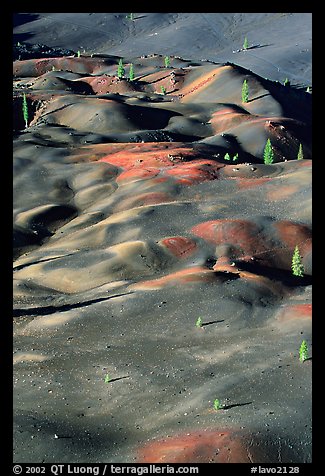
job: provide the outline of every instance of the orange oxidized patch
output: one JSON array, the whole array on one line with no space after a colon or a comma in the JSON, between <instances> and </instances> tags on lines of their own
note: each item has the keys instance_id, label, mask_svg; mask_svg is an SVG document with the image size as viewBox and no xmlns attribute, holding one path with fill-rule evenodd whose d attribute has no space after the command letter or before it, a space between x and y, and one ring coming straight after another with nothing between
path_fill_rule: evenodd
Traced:
<instances>
[{"instance_id":1,"label":"orange oxidized patch","mask_svg":"<svg viewBox=\"0 0 325 476\"><path fill-rule=\"evenodd\" d=\"M224 243L229 243L241 246L246 250L251 249L255 251L259 234L259 228L253 223L247 220L233 219L221 219L219 220L212 220L201 223L193 227L191 231L196 235L216 245Z\"/></svg>"},{"instance_id":2,"label":"orange oxidized patch","mask_svg":"<svg viewBox=\"0 0 325 476\"><path fill-rule=\"evenodd\" d=\"M302 224L292 222L288 220L282 220L273 224L276 229L282 242L284 242L286 246L293 249L297 244L299 247L299 251L304 255L311 251L312 243L312 233L311 229L307 226Z\"/></svg>"},{"instance_id":3,"label":"orange oxidized patch","mask_svg":"<svg viewBox=\"0 0 325 476\"><path fill-rule=\"evenodd\" d=\"M116 179L117 182L131 182L145 179L157 176L160 172L159 169L155 168L151 168L147 167L148 168L133 168L122 172Z\"/></svg>"},{"instance_id":4,"label":"orange oxidized patch","mask_svg":"<svg viewBox=\"0 0 325 476\"><path fill-rule=\"evenodd\" d=\"M167 275L156 279L139 282L130 286L129 288L139 290L160 289L166 286L175 285L175 284L192 282L209 281L214 279L214 271L201 266L195 266L193 267L184 269Z\"/></svg>"},{"instance_id":5,"label":"orange oxidized patch","mask_svg":"<svg viewBox=\"0 0 325 476\"><path fill-rule=\"evenodd\" d=\"M279 312L277 318L283 321L299 319L311 319L312 317L312 304L308 304L304 303L306 304L302 304L288 305L283 307Z\"/></svg>"},{"instance_id":6,"label":"orange oxidized patch","mask_svg":"<svg viewBox=\"0 0 325 476\"><path fill-rule=\"evenodd\" d=\"M164 203L173 201L173 198L169 195L165 193L161 192L153 192L151 193L147 193L132 197L129 197L121 201L116 207L116 211L121 211L126 210L137 207L151 205Z\"/></svg>"},{"instance_id":7,"label":"orange oxidized patch","mask_svg":"<svg viewBox=\"0 0 325 476\"><path fill-rule=\"evenodd\" d=\"M237 178L238 187L241 189L246 189L260 186L270 181L272 179L268 178L258 177L260 178L245 179L247 178Z\"/></svg>"},{"instance_id":8,"label":"orange oxidized patch","mask_svg":"<svg viewBox=\"0 0 325 476\"><path fill-rule=\"evenodd\" d=\"M192 240L188 238L179 236L172 237L163 239L160 243L166 247L174 256L179 257L186 257L192 254L197 247L197 244Z\"/></svg>"},{"instance_id":9,"label":"orange oxidized patch","mask_svg":"<svg viewBox=\"0 0 325 476\"><path fill-rule=\"evenodd\" d=\"M138 457L137 462L144 463L250 463L249 454L245 447L243 439L236 434L228 431L197 431L192 433L182 434L169 438L150 442L138 451Z\"/></svg>"}]
</instances>

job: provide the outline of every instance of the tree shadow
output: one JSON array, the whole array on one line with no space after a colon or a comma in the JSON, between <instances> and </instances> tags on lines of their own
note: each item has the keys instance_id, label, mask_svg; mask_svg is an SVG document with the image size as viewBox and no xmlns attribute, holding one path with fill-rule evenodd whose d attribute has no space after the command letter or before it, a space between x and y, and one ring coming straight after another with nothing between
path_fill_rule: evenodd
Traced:
<instances>
[{"instance_id":1,"label":"tree shadow","mask_svg":"<svg viewBox=\"0 0 325 476\"><path fill-rule=\"evenodd\" d=\"M228 405L224 405L222 409L227 410L231 408L242 406L248 405L254 403L252 402L246 402L244 403L232 404Z\"/></svg>"},{"instance_id":2,"label":"tree shadow","mask_svg":"<svg viewBox=\"0 0 325 476\"><path fill-rule=\"evenodd\" d=\"M213 324L224 322L226 320L217 320L208 322L202 324L202 328L203 327Z\"/></svg>"},{"instance_id":3,"label":"tree shadow","mask_svg":"<svg viewBox=\"0 0 325 476\"><path fill-rule=\"evenodd\" d=\"M253 99L248 99L247 103L248 102L249 103L262 98L266 96L270 96L270 93L266 93L264 94L263 94L259 96L252 98Z\"/></svg>"},{"instance_id":4,"label":"tree shadow","mask_svg":"<svg viewBox=\"0 0 325 476\"><path fill-rule=\"evenodd\" d=\"M111 379L110 379L109 383L124 379L129 378L131 377L128 375L127 376L119 377Z\"/></svg>"},{"instance_id":5,"label":"tree shadow","mask_svg":"<svg viewBox=\"0 0 325 476\"><path fill-rule=\"evenodd\" d=\"M255 273L253 274L264 276L272 280L276 280L289 287L304 286L308 286L312 284L312 276L308 275L301 276L294 276L291 270L287 269L278 268L259 263L256 257L254 262L240 261L237 263L240 270Z\"/></svg>"},{"instance_id":6,"label":"tree shadow","mask_svg":"<svg viewBox=\"0 0 325 476\"><path fill-rule=\"evenodd\" d=\"M253 45L246 48L246 50L257 49L259 49L265 47L272 46L275 44L255 44L257 45Z\"/></svg>"}]
</instances>

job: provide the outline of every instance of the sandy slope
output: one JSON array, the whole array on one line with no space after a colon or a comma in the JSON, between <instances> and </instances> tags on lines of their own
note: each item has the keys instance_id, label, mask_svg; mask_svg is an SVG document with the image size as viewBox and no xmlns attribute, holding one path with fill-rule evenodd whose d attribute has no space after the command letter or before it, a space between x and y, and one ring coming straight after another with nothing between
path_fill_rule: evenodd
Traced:
<instances>
[{"instance_id":1,"label":"sandy slope","mask_svg":"<svg viewBox=\"0 0 325 476\"><path fill-rule=\"evenodd\" d=\"M217 62L231 61L265 77L283 82L286 77L292 81L306 86L311 85L312 75L311 61L312 41L311 25L312 13L135 13L133 22L126 20L126 13L38 13L19 17L16 22L27 22L14 27L14 40L21 40L33 43L44 43L50 46L66 48L94 53L137 56L155 53L180 56L194 60L205 58ZM251 49L245 52L232 53L242 47L246 35Z\"/></svg>"},{"instance_id":2,"label":"sandy slope","mask_svg":"<svg viewBox=\"0 0 325 476\"><path fill-rule=\"evenodd\" d=\"M235 34L229 25L240 24L243 31L259 19L255 33L288 21L282 44L293 31L293 23L309 19L308 14L249 14L140 14L132 24L121 14L75 14L75 28L66 14L37 14L34 21L15 27L15 34L30 34L28 41L45 43L54 47L76 48L82 30L84 47L104 54L19 60L14 62L14 343L15 387L14 396L15 462L311 462L311 358L301 364L298 354L302 338L307 340L311 357L311 277L312 273L311 194L312 145L311 140L311 94L267 79L232 62L198 61L188 36L205 21L219 20L220 31ZM171 56L171 65L165 68L163 54L154 54L153 44L145 42L152 52L138 55L145 38L156 29L172 42L171 28L177 28L177 55L183 47L183 56ZM304 277L294 277L290 271L294 246L299 245L305 272ZM127 75L132 62L135 69L135 81L116 78L118 56L122 51ZM275 162L268 166L262 161L266 139L271 138ZM110 41L93 36L89 21L111 31ZM21 110L23 91L29 106L29 127L25 130ZM246 78L251 96L246 104L241 101L241 86ZM125 33L118 47L122 23L133 36L132 49ZM301 65L298 61L290 72L297 82ZM212 409L216 397L225 407L220 411ZM297 160L299 145L303 144L304 160ZM202 328L195 325L199 316L203 322Z\"/></svg>"}]
</instances>

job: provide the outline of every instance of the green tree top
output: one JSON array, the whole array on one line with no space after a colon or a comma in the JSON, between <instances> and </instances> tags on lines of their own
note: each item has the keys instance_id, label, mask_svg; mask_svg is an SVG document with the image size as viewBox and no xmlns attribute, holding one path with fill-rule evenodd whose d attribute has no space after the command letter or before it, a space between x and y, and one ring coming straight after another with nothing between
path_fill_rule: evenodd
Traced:
<instances>
[{"instance_id":1,"label":"green tree top","mask_svg":"<svg viewBox=\"0 0 325 476\"><path fill-rule=\"evenodd\" d=\"M293 275L296 276L303 277L304 275L304 267L302 263L302 260L298 246L299 245L296 245L292 258L292 264L291 266Z\"/></svg>"},{"instance_id":2,"label":"green tree top","mask_svg":"<svg viewBox=\"0 0 325 476\"><path fill-rule=\"evenodd\" d=\"M132 81L134 80L134 68L132 62L130 65L129 76L129 80Z\"/></svg>"},{"instance_id":3,"label":"green tree top","mask_svg":"<svg viewBox=\"0 0 325 476\"><path fill-rule=\"evenodd\" d=\"M304 158L302 145L300 142L300 144L297 156L297 160L302 160Z\"/></svg>"},{"instance_id":4,"label":"green tree top","mask_svg":"<svg viewBox=\"0 0 325 476\"><path fill-rule=\"evenodd\" d=\"M299 352L299 359L302 363L303 362L308 359L308 349L307 342L304 340L303 340L300 347Z\"/></svg>"},{"instance_id":5,"label":"green tree top","mask_svg":"<svg viewBox=\"0 0 325 476\"><path fill-rule=\"evenodd\" d=\"M165 66L166 68L170 66L170 58L169 56L165 56L164 61Z\"/></svg>"},{"instance_id":6,"label":"green tree top","mask_svg":"<svg viewBox=\"0 0 325 476\"><path fill-rule=\"evenodd\" d=\"M242 90L242 101L243 103L247 103L248 102L249 94L248 84L246 78L243 83Z\"/></svg>"},{"instance_id":7,"label":"green tree top","mask_svg":"<svg viewBox=\"0 0 325 476\"><path fill-rule=\"evenodd\" d=\"M198 318L195 325L197 326L195 327L202 327L203 322L201 317L198 317Z\"/></svg>"},{"instance_id":8,"label":"green tree top","mask_svg":"<svg viewBox=\"0 0 325 476\"><path fill-rule=\"evenodd\" d=\"M28 107L27 102L26 95L24 92L23 97L22 107L24 122L25 120L25 126L27 129L28 125Z\"/></svg>"},{"instance_id":9,"label":"green tree top","mask_svg":"<svg viewBox=\"0 0 325 476\"><path fill-rule=\"evenodd\" d=\"M243 49L246 50L248 48L249 44L247 38L248 37L245 37L243 45Z\"/></svg>"},{"instance_id":10,"label":"green tree top","mask_svg":"<svg viewBox=\"0 0 325 476\"><path fill-rule=\"evenodd\" d=\"M265 146L263 156L265 165L266 164L272 164L274 160L274 155L272 145L270 139L268 138Z\"/></svg>"},{"instance_id":11,"label":"green tree top","mask_svg":"<svg viewBox=\"0 0 325 476\"><path fill-rule=\"evenodd\" d=\"M118 66L117 75L119 79L122 79L125 73L125 68L124 70L123 61L121 57L118 64Z\"/></svg>"}]
</instances>

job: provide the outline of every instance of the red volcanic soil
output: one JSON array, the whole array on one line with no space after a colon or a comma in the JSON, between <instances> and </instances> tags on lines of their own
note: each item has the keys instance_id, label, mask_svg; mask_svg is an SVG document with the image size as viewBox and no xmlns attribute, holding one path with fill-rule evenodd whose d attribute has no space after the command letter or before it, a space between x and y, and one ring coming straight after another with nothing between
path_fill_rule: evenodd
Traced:
<instances>
[{"instance_id":1,"label":"red volcanic soil","mask_svg":"<svg viewBox=\"0 0 325 476\"><path fill-rule=\"evenodd\" d=\"M186 283L204 281L209 281L214 279L213 273L208 269L201 266L190 268L172 273L160 278L137 283L137 284L131 286L131 289L159 289L164 287L173 285L181 283Z\"/></svg>"},{"instance_id":2,"label":"red volcanic soil","mask_svg":"<svg viewBox=\"0 0 325 476\"><path fill-rule=\"evenodd\" d=\"M211 463L311 463L312 263L311 176L312 171L311 94L301 85L308 76L309 51L297 53L295 43L309 49L306 28L297 28L306 14L136 14L132 22L123 14L17 14L15 32L19 41L13 66L14 193L13 198L14 226L14 462ZM250 32L251 49L240 53L231 31ZM292 255L298 245L304 276L292 275ZM265 165L263 155L267 139L271 140L275 162ZM310 358L300 363L299 348L303 339L307 341ZM53 48L74 48L75 55L47 49L45 38ZM249 84L249 102L242 102L242 81ZM117 63L122 56L125 70L124 78L117 78ZM28 110L27 127L22 110L24 93ZM215 57L214 38L218 43L222 60ZM271 31L267 44L257 34ZM223 409L214 411L213 400L219 399ZM27 39L45 44L27 48ZM301 143L304 159L296 160ZM131 63L136 76L129 79ZM286 75L294 83L283 85ZM178 57L177 48L184 48L185 53ZM164 65L168 48L170 64ZM204 30L210 41L201 38Z\"/></svg>"},{"instance_id":3,"label":"red volcanic soil","mask_svg":"<svg viewBox=\"0 0 325 476\"><path fill-rule=\"evenodd\" d=\"M233 435L226 431L214 432L210 431L208 432L196 432L192 434L179 435L165 440L151 443L141 450L138 462L143 463L244 463L250 463L253 461L250 453L246 451L244 446L238 435Z\"/></svg>"},{"instance_id":4,"label":"red volcanic soil","mask_svg":"<svg viewBox=\"0 0 325 476\"><path fill-rule=\"evenodd\" d=\"M280 311L278 315L278 319L281 321L284 320L288 320L290 321L295 319L299 320L300 319L306 319L308 322L312 317L312 304L296 304L294 305L287 305L283 307Z\"/></svg>"},{"instance_id":5,"label":"red volcanic soil","mask_svg":"<svg viewBox=\"0 0 325 476\"><path fill-rule=\"evenodd\" d=\"M174 255L178 257L187 257L193 253L197 248L197 244L192 240L186 237L176 236L177 237L172 237L161 240L161 244L168 248L169 251Z\"/></svg>"}]
</instances>

